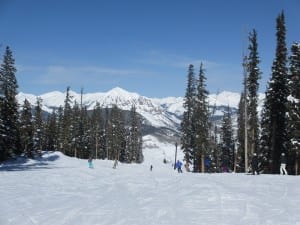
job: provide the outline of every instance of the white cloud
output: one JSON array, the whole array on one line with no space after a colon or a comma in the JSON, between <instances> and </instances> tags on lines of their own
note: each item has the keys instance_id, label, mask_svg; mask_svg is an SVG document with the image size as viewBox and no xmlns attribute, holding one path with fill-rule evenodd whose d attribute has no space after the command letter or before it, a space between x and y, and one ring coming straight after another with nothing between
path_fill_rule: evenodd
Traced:
<instances>
[{"instance_id":1,"label":"white cloud","mask_svg":"<svg viewBox=\"0 0 300 225\"><path fill-rule=\"evenodd\" d=\"M112 82L112 80L117 79L124 76L132 77L141 76L151 76L151 72L147 71L132 69L121 69L105 67L97 66L74 66L54 65L44 66L46 67L38 66L25 66L19 65L18 68L19 74L22 76L29 76L34 77L35 84L50 84L73 83L76 81L79 83L83 83L87 81L92 82L97 82L97 80L101 79L101 83L105 78L109 78Z\"/></svg>"},{"instance_id":2,"label":"white cloud","mask_svg":"<svg viewBox=\"0 0 300 225\"><path fill-rule=\"evenodd\" d=\"M147 64L151 65L166 66L176 68L188 68L189 64L193 64L195 67L200 66L201 61L203 63L205 68L209 69L219 67L221 66L221 64L211 61L203 59L197 59L177 54L174 54L164 53L160 51L156 50L152 50L143 54L145 55L139 59L135 61L138 63Z\"/></svg>"}]
</instances>

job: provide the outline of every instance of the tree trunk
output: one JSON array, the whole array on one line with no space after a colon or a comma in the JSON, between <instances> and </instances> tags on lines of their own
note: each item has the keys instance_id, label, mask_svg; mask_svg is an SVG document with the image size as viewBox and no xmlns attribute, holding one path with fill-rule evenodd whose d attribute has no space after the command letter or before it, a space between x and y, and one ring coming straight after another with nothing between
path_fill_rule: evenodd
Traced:
<instances>
[{"instance_id":1,"label":"tree trunk","mask_svg":"<svg viewBox=\"0 0 300 225\"><path fill-rule=\"evenodd\" d=\"M203 153L201 156L201 172L204 173L205 173L205 156Z\"/></svg>"},{"instance_id":2,"label":"tree trunk","mask_svg":"<svg viewBox=\"0 0 300 225\"><path fill-rule=\"evenodd\" d=\"M238 172L237 171L236 169L237 165L237 150L236 152L235 147L233 152L234 156L234 166L233 170L234 168L234 173Z\"/></svg>"},{"instance_id":3,"label":"tree trunk","mask_svg":"<svg viewBox=\"0 0 300 225\"><path fill-rule=\"evenodd\" d=\"M95 146L96 148L95 157L97 160L98 156L98 139L96 134L96 142Z\"/></svg>"}]
</instances>

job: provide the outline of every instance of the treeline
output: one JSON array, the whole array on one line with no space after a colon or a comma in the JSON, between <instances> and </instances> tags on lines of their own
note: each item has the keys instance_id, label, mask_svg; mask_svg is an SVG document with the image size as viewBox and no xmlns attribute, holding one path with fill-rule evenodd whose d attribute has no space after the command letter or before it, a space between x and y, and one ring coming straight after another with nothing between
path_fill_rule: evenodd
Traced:
<instances>
[{"instance_id":1,"label":"treeline","mask_svg":"<svg viewBox=\"0 0 300 225\"><path fill-rule=\"evenodd\" d=\"M277 41L275 57L271 69L271 77L268 83L261 115L258 112L258 98L259 80L262 74L259 67L260 59L258 51L257 33L255 29L249 34L248 54L243 58L244 78L244 88L242 92L238 110L237 131L233 130L233 123L230 108L225 112L222 121L221 127L217 127L211 119L214 112L209 111L208 98L208 92L206 88L206 76L202 63L200 66L198 78L195 77L194 66L190 65L188 70L187 83L184 106L185 110L181 127L181 147L183 151L187 168L192 168L193 172L220 172L224 171L247 172L251 170L250 161L255 152L259 158L259 168L261 172L279 174L281 152L286 154L288 160L287 167L290 174L299 174L300 136L300 44L296 42L292 45L289 57L286 42L286 29L284 12L281 12L276 20L276 35Z\"/></svg>"},{"instance_id":2,"label":"treeline","mask_svg":"<svg viewBox=\"0 0 300 225\"><path fill-rule=\"evenodd\" d=\"M80 158L86 158L91 157L99 159L104 159L115 160L127 163L140 163L143 161L142 146L141 121L133 105L126 121L124 112L115 105L110 109L102 109L98 102L93 110L89 111L82 103L74 102L70 93L70 88L67 88L64 104L46 116L42 109L42 99L38 97L35 106L32 106L26 98L21 108L16 99L18 85L15 74L16 72L15 62L11 50L7 46L0 69L0 162L21 155L33 158L42 151L60 151L69 156Z\"/></svg>"}]
</instances>

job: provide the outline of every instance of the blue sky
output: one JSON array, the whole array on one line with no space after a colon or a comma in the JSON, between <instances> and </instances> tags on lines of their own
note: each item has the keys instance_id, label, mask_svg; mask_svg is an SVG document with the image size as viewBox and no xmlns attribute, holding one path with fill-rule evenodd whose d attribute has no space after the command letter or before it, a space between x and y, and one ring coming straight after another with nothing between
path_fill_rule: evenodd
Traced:
<instances>
[{"instance_id":1,"label":"blue sky","mask_svg":"<svg viewBox=\"0 0 300 225\"><path fill-rule=\"evenodd\" d=\"M3 56L4 46L9 45L13 51L18 71L17 78L19 85L19 91L38 95L55 90L64 91L68 85L73 90L79 92L82 86L85 93L96 92L105 92L117 86L150 97L184 96L186 87L187 69L189 64L194 64L197 75L201 60L206 70L207 88L211 94L225 90L240 92L242 88L242 53L248 44L248 34L253 28L257 29L259 50L261 61L260 67L263 73L260 83L260 91L265 91L267 82L270 78L271 68L275 53L276 29L275 19L283 9L286 17L287 35L287 42L289 49L292 42L300 40L300 1L296 0L206 0L91 0L0 0L0 52Z\"/></svg>"}]
</instances>

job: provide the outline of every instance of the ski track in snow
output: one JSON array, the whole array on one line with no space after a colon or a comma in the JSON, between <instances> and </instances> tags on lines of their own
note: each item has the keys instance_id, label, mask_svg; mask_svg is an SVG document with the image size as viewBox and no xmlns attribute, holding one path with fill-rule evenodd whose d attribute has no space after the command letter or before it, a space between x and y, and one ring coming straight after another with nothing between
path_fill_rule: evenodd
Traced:
<instances>
[{"instance_id":1,"label":"ski track in snow","mask_svg":"<svg viewBox=\"0 0 300 225\"><path fill-rule=\"evenodd\" d=\"M86 160L73 159L58 153L51 153L60 157L56 160L50 161L45 160L33 167L29 166L32 161L28 162L24 168L20 169L13 166L8 170L8 165L0 166L0 225L7 225L144 225L174 225L198 224L213 225L254 225L258 224L267 225L300 225L300 216L299 177L274 175L245 176L244 174L201 174L187 173L179 174L172 168L171 164L163 164L161 159L155 161L155 155L149 158L141 165L118 164L117 169L112 169L113 161L94 160L95 169L88 169ZM154 166L153 171L148 170L151 162Z\"/></svg>"}]
</instances>

